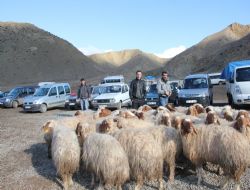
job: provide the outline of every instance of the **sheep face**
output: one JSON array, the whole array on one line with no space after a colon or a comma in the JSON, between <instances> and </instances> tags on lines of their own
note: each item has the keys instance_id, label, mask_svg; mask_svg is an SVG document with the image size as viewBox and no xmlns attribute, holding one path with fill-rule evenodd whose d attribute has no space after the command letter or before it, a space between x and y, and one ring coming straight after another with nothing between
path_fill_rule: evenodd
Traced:
<instances>
[{"instance_id":1,"label":"sheep face","mask_svg":"<svg viewBox=\"0 0 250 190\"><path fill-rule=\"evenodd\" d=\"M182 120L184 120L180 118L182 117L177 116L173 118L172 121L172 127L173 127L178 130L182 129L181 128Z\"/></svg>"},{"instance_id":2,"label":"sheep face","mask_svg":"<svg viewBox=\"0 0 250 190\"><path fill-rule=\"evenodd\" d=\"M191 106L187 109L189 110L187 111L186 115L197 116L198 116L198 112L195 106Z\"/></svg>"},{"instance_id":3,"label":"sheep face","mask_svg":"<svg viewBox=\"0 0 250 190\"><path fill-rule=\"evenodd\" d=\"M101 133L108 133L112 132L114 125L114 121L117 121L112 119L108 118L110 119L107 119L103 120L99 127L100 134Z\"/></svg>"},{"instance_id":4,"label":"sheep face","mask_svg":"<svg viewBox=\"0 0 250 190\"><path fill-rule=\"evenodd\" d=\"M206 113L211 112L209 111L214 111L213 108L214 107L209 106L205 108Z\"/></svg>"},{"instance_id":5,"label":"sheep face","mask_svg":"<svg viewBox=\"0 0 250 190\"><path fill-rule=\"evenodd\" d=\"M241 116L243 115L244 116L247 118L249 118L249 114L246 110L243 110L239 111L237 116L236 119L236 120Z\"/></svg>"},{"instance_id":6,"label":"sheep face","mask_svg":"<svg viewBox=\"0 0 250 190\"><path fill-rule=\"evenodd\" d=\"M140 119L144 120L145 118L144 117L144 113L142 112L136 112L135 114L137 118L138 116L138 119Z\"/></svg>"},{"instance_id":7,"label":"sheep face","mask_svg":"<svg viewBox=\"0 0 250 190\"><path fill-rule=\"evenodd\" d=\"M220 122L218 117L216 113L212 111L208 112L205 123L208 124L216 124L220 125Z\"/></svg>"},{"instance_id":8,"label":"sheep face","mask_svg":"<svg viewBox=\"0 0 250 190\"><path fill-rule=\"evenodd\" d=\"M150 110L152 110L152 108L150 106L146 105L144 105L141 110L142 112L146 112Z\"/></svg>"},{"instance_id":9,"label":"sheep face","mask_svg":"<svg viewBox=\"0 0 250 190\"><path fill-rule=\"evenodd\" d=\"M42 127L42 131L46 134L52 134L53 130L53 128L55 125L55 121L51 120L49 121L47 121Z\"/></svg>"},{"instance_id":10,"label":"sheep face","mask_svg":"<svg viewBox=\"0 0 250 190\"><path fill-rule=\"evenodd\" d=\"M79 110L77 111L76 111L74 115L76 116L83 115L85 114L81 111Z\"/></svg>"},{"instance_id":11,"label":"sheep face","mask_svg":"<svg viewBox=\"0 0 250 190\"><path fill-rule=\"evenodd\" d=\"M99 114L99 117L106 117L110 115L111 115L112 112L108 109L104 108L102 108Z\"/></svg>"},{"instance_id":12,"label":"sheep face","mask_svg":"<svg viewBox=\"0 0 250 190\"><path fill-rule=\"evenodd\" d=\"M228 121L233 121L233 117L231 113L231 112L226 111L223 115L224 115L224 118Z\"/></svg>"},{"instance_id":13,"label":"sheep face","mask_svg":"<svg viewBox=\"0 0 250 190\"><path fill-rule=\"evenodd\" d=\"M192 121L188 119L183 119L181 125L181 133L183 136L187 136L189 134L197 134L196 130L193 125Z\"/></svg>"},{"instance_id":14,"label":"sheep face","mask_svg":"<svg viewBox=\"0 0 250 190\"><path fill-rule=\"evenodd\" d=\"M206 111L202 105L200 104L196 104L194 105L196 109L198 114L203 113L207 112Z\"/></svg>"},{"instance_id":15,"label":"sheep face","mask_svg":"<svg viewBox=\"0 0 250 190\"><path fill-rule=\"evenodd\" d=\"M234 128L239 131L242 132L244 132L246 129L246 127L250 127L250 120L249 118L244 116L245 115L241 115L237 120L235 123Z\"/></svg>"}]
</instances>

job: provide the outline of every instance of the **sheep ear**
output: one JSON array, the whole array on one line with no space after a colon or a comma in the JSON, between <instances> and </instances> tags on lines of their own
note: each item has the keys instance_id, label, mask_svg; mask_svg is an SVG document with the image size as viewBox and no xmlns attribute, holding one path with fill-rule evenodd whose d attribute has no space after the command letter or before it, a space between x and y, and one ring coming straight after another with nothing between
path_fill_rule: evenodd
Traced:
<instances>
[{"instance_id":1,"label":"sheep ear","mask_svg":"<svg viewBox=\"0 0 250 190\"><path fill-rule=\"evenodd\" d=\"M220 125L221 125L220 121L221 120L217 119L217 124Z\"/></svg>"}]
</instances>

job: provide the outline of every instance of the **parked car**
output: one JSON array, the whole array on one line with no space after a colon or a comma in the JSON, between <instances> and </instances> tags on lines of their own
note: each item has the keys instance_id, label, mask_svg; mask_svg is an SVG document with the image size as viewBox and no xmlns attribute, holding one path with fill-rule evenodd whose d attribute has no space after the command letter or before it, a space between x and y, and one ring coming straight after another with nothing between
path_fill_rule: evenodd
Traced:
<instances>
[{"instance_id":1,"label":"parked car","mask_svg":"<svg viewBox=\"0 0 250 190\"><path fill-rule=\"evenodd\" d=\"M47 84L40 87L36 90L33 96L29 96L24 99L23 110L28 112L35 111L39 111L42 113L46 112L49 108L59 107L63 107L65 104L65 100L69 97L71 92L70 85L67 83L55 83L51 84Z\"/></svg>"},{"instance_id":2,"label":"parked car","mask_svg":"<svg viewBox=\"0 0 250 190\"><path fill-rule=\"evenodd\" d=\"M188 105L194 104L195 103L199 103L205 106L211 105L213 102L213 97L212 86L210 78L208 74L193 74L195 75L190 75L185 78L184 81L184 87L179 91L178 98L178 104L183 106Z\"/></svg>"},{"instance_id":3,"label":"parked car","mask_svg":"<svg viewBox=\"0 0 250 190\"><path fill-rule=\"evenodd\" d=\"M169 103L175 103L173 104L178 105L178 96L180 88L179 83L178 81L174 82L170 82L171 89L172 93L170 97L169 98Z\"/></svg>"},{"instance_id":4,"label":"parked car","mask_svg":"<svg viewBox=\"0 0 250 190\"><path fill-rule=\"evenodd\" d=\"M250 105L250 60L245 60L241 61L237 61L229 63L224 69L221 75L222 79L226 79L226 84L228 101L231 106L236 107L242 105Z\"/></svg>"},{"instance_id":5,"label":"parked car","mask_svg":"<svg viewBox=\"0 0 250 190\"><path fill-rule=\"evenodd\" d=\"M33 95L35 91L38 86L18 86L20 87L16 87L11 90L10 91L6 96L0 99L0 105L7 108L16 108L21 105L23 105L24 98L28 96Z\"/></svg>"},{"instance_id":6,"label":"parked car","mask_svg":"<svg viewBox=\"0 0 250 190\"><path fill-rule=\"evenodd\" d=\"M108 76L104 78L101 82L101 84L112 83L124 83L125 82L124 77L123 75L119 75L115 76Z\"/></svg>"},{"instance_id":7,"label":"parked car","mask_svg":"<svg viewBox=\"0 0 250 190\"><path fill-rule=\"evenodd\" d=\"M2 92L1 90L0 94L0 98L6 97L9 92L9 91Z\"/></svg>"},{"instance_id":8,"label":"parked car","mask_svg":"<svg viewBox=\"0 0 250 190\"><path fill-rule=\"evenodd\" d=\"M157 84L151 84L151 86L150 84L146 94L145 104L146 104L152 107L158 107L159 105L159 95L157 91Z\"/></svg>"},{"instance_id":9,"label":"parked car","mask_svg":"<svg viewBox=\"0 0 250 190\"><path fill-rule=\"evenodd\" d=\"M221 73L210 73L209 75L211 80L211 84L214 85L221 85L226 83L225 79L221 79L221 77L220 79Z\"/></svg>"},{"instance_id":10,"label":"parked car","mask_svg":"<svg viewBox=\"0 0 250 190\"><path fill-rule=\"evenodd\" d=\"M131 105L131 101L129 95L129 88L127 84L123 83L115 83L111 84L104 84L101 86L105 87L103 93L100 95L99 95L92 100L92 104L94 108L98 108L100 106L104 106L110 108L114 108L121 109L122 106L129 106Z\"/></svg>"}]
</instances>

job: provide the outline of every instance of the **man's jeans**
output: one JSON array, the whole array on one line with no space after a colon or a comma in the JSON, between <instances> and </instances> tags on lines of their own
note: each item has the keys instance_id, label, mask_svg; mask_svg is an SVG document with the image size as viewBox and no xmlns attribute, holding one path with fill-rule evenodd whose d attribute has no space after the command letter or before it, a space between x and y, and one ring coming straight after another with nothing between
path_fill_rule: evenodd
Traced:
<instances>
[{"instance_id":1,"label":"man's jeans","mask_svg":"<svg viewBox=\"0 0 250 190\"><path fill-rule=\"evenodd\" d=\"M160 106L164 106L165 107L168 103L168 97L160 97Z\"/></svg>"},{"instance_id":2,"label":"man's jeans","mask_svg":"<svg viewBox=\"0 0 250 190\"><path fill-rule=\"evenodd\" d=\"M80 99L81 109L82 110L88 110L89 106L89 104L88 99Z\"/></svg>"}]
</instances>

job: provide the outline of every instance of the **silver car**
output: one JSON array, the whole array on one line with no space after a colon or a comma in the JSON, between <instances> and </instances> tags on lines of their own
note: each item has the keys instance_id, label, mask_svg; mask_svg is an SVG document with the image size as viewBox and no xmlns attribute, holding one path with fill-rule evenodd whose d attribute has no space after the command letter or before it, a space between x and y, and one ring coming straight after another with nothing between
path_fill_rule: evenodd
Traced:
<instances>
[{"instance_id":1,"label":"silver car","mask_svg":"<svg viewBox=\"0 0 250 190\"><path fill-rule=\"evenodd\" d=\"M70 95L71 91L70 86L68 83L52 83L54 84L49 84L41 86L41 87L36 90L33 96L30 96L24 99L23 109L28 112L35 111L39 111L42 113L46 112L48 108L60 107L64 107L65 101Z\"/></svg>"}]
</instances>

